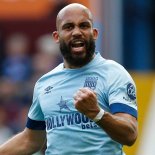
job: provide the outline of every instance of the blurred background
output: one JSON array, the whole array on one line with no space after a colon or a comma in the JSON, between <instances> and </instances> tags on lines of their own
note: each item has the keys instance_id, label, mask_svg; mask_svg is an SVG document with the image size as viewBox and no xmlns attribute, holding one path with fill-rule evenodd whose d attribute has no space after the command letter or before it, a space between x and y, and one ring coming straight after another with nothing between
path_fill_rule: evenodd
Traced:
<instances>
[{"instance_id":1,"label":"blurred background","mask_svg":"<svg viewBox=\"0 0 155 155\"><path fill-rule=\"evenodd\" d=\"M155 108L155 42L154 44L155 36L155 1L153 0L102 0L0 0L0 144L6 141L10 137L24 129L28 111L32 101L33 89L34 85L38 78L58 65L62 60L62 59L59 53L59 49L52 39L52 33L55 29L55 21L58 11L67 4L74 2L82 3L83 4L90 8L94 15L94 26L99 29L99 37L96 42L97 46L96 49L99 50L103 57L117 61L125 67L131 74L137 85L137 90L139 114L138 118L139 126L139 136L137 142L131 147L123 147L127 155L155 155L155 120L155 112L153 111ZM44 150L35 154L42 155L44 154Z\"/></svg>"}]
</instances>

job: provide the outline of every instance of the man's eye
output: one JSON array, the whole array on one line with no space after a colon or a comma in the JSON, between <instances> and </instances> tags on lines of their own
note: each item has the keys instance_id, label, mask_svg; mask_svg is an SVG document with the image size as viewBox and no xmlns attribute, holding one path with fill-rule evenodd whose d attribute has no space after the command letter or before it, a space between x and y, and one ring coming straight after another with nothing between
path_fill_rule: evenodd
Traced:
<instances>
[{"instance_id":1,"label":"man's eye","mask_svg":"<svg viewBox=\"0 0 155 155\"><path fill-rule=\"evenodd\" d=\"M68 26L67 29L72 29L72 26Z\"/></svg>"},{"instance_id":2,"label":"man's eye","mask_svg":"<svg viewBox=\"0 0 155 155\"><path fill-rule=\"evenodd\" d=\"M83 24L79 26L83 29L89 28L91 26L87 24Z\"/></svg>"},{"instance_id":3,"label":"man's eye","mask_svg":"<svg viewBox=\"0 0 155 155\"><path fill-rule=\"evenodd\" d=\"M64 29L69 30L70 30L74 27L70 25L66 26L65 25Z\"/></svg>"}]
</instances>

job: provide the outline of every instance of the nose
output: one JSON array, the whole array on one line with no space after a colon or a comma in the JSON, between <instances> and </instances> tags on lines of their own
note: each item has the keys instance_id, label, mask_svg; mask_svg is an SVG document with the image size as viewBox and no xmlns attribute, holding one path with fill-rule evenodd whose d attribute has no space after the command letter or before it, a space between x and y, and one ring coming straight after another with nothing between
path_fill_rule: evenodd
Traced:
<instances>
[{"instance_id":1,"label":"nose","mask_svg":"<svg viewBox=\"0 0 155 155\"><path fill-rule=\"evenodd\" d=\"M81 36L82 34L79 27L75 27L72 33L73 36Z\"/></svg>"}]
</instances>

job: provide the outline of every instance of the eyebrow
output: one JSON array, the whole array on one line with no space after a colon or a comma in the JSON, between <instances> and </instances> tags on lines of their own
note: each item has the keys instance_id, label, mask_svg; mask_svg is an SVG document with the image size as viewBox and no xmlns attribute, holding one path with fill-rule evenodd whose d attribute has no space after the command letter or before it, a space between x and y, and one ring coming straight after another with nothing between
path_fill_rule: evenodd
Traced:
<instances>
[{"instance_id":1,"label":"eyebrow","mask_svg":"<svg viewBox=\"0 0 155 155\"><path fill-rule=\"evenodd\" d=\"M66 25L75 25L74 22L69 21L65 23L62 25L62 27ZM90 22L86 20L87 21L81 21L78 25L84 24L88 24L91 25L91 20Z\"/></svg>"},{"instance_id":2,"label":"eyebrow","mask_svg":"<svg viewBox=\"0 0 155 155\"><path fill-rule=\"evenodd\" d=\"M62 29L66 27L66 26L70 26L75 24L72 22L66 22L68 23L64 23L62 26Z\"/></svg>"}]
</instances>

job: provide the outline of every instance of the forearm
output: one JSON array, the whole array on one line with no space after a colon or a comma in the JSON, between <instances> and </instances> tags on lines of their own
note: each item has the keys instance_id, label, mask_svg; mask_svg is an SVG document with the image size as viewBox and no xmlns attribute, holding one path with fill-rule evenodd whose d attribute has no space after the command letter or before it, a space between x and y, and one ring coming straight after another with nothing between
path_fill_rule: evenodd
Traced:
<instances>
[{"instance_id":1,"label":"forearm","mask_svg":"<svg viewBox=\"0 0 155 155\"><path fill-rule=\"evenodd\" d=\"M36 152L38 148L34 147L28 139L27 135L23 132L25 131L22 132L13 137L5 143L4 144L0 146L0 155L33 155L31 154Z\"/></svg>"},{"instance_id":2,"label":"forearm","mask_svg":"<svg viewBox=\"0 0 155 155\"><path fill-rule=\"evenodd\" d=\"M124 113L110 114L112 113L106 112L101 117L101 119L97 123L112 139L124 145L132 145L135 141L137 137L137 122L136 118L128 114ZM97 99L96 93L95 93L91 90L88 88L80 88L74 95L74 104L76 109L80 112L85 115L92 120L94 120L96 123L96 118L100 112L100 109L98 104Z\"/></svg>"},{"instance_id":3,"label":"forearm","mask_svg":"<svg viewBox=\"0 0 155 155\"><path fill-rule=\"evenodd\" d=\"M132 146L135 141L137 137L137 123L136 123L130 119L129 119L126 117L122 117L122 115L124 115L125 116L126 114L121 114L121 116L118 114L113 115L107 112L105 112L105 113L101 120L97 122L98 125L105 130L107 134L114 140L124 145Z\"/></svg>"}]
</instances>

